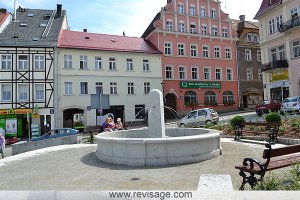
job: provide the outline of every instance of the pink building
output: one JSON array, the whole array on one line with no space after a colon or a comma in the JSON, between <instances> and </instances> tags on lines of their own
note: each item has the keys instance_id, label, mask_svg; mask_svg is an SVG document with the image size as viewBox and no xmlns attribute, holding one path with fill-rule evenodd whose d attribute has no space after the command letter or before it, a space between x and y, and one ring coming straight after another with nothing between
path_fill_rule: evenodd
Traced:
<instances>
[{"instance_id":1,"label":"pink building","mask_svg":"<svg viewBox=\"0 0 300 200\"><path fill-rule=\"evenodd\" d=\"M204 107L214 107L217 111L234 110L238 110L238 87L236 57L236 33L232 28L232 24L228 16L221 9L220 2L216 0L167 0L167 4L155 17L144 33L142 37L149 41L159 49L163 53L162 58L162 72L163 80L162 85L165 98L165 105L171 107L181 114L183 114L193 109Z\"/></svg>"}]
</instances>

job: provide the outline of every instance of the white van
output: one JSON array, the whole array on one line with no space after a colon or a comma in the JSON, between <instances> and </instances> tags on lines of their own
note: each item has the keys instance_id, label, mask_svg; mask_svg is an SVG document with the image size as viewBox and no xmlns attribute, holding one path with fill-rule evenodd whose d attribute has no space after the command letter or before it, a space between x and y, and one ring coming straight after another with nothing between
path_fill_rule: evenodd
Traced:
<instances>
[{"instance_id":1,"label":"white van","mask_svg":"<svg viewBox=\"0 0 300 200\"><path fill-rule=\"evenodd\" d=\"M214 109L210 108L204 108L202 109L194 110L188 113L187 115L177 122L177 125L182 128L190 126L201 126L209 124L217 124L219 120L219 118L218 114Z\"/></svg>"}]
</instances>

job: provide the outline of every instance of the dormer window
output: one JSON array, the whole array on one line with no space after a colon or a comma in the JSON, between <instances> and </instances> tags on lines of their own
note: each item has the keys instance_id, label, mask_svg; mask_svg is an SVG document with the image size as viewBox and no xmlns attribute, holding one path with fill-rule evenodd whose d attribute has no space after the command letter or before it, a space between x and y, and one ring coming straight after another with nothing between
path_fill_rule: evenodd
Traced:
<instances>
[{"instance_id":1,"label":"dormer window","mask_svg":"<svg viewBox=\"0 0 300 200\"><path fill-rule=\"evenodd\" d=\"M20 25L18 26L23 27L27 27L28 24L26 23L20 23Z\"/></svg>"},{"instance_id":2,"label":"dormer window","mask_svg":"<svg viewBox=\"0 0 300 200\"><path fill-rule=\"evenodd\" d=\"M33 17L35 15L33 13L29 13L28 12L27 17Z\"/></svg>"}]
</instances>

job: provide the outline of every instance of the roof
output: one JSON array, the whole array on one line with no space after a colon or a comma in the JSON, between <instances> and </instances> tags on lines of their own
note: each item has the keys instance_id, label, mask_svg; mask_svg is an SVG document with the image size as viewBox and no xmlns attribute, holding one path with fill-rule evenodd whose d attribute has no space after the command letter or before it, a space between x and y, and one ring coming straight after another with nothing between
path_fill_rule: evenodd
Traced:
<instances>
[{"instance_id":1,"label":"roof","mask_svg":"<svg viewBox=\"0 0 300 200\"><path fill-rule=\"evenodd\" d=\"M259 10L258 11L255 16L254 19L259 19L257 18L264 14L281 4L282 4L282 0L263 0Z\"/></svg>"},{"instance_id":2,"label":"roof","mask_svg":"<svg viewBox=\"0 0 300 200\"><path fill-rule=\"evenodd\" d=\"M15 21L12 20L3 31L0 35L0 46L22 46L53 47L57 45L58 38L64 19L66 12L62 10L61 17L56 16L56 10L27 9L19 8L16 12L16 16L17 20Z\"/></svg>"},{"instance_id":3,"label":"roof","mask_svg":"<svg viewBox=\"0 0 300 200\"><path fill-rule=\"evenodd\" d=\"M142 38L112 35L104 34L93 33L65 30L61 32L59 43L58 46L60 48L82 49L97 50L109 51L128 52L145 53L158 54L162 54L159 50L150 43L146 41Z\"/></svg>"},{"instance_id":4,"label":"roof","mask_svg":"<svg viewBox=\"0 0 300 200\"><path fill-rule=\"evenodd\" d=\"M0 28L2 26L5 21L10 15L10 13L6 12L0 12Z\"/></svg>"}]
</instances>

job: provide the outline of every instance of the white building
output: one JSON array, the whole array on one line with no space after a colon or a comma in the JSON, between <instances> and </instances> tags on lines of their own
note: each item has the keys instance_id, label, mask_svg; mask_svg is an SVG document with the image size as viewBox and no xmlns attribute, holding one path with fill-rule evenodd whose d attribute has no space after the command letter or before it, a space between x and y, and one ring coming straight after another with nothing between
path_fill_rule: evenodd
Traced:
<instances>
[{"instance_id":1,"label":"white building","mask_svg":"<svg viewBox=\"0 0 300 200\"><path fill-rule=\"evenodd\" d=\"M113 113L115 118L120 117L123 122L140 121L144 120L144 109L148 99L147 93L152 89L162 89L161 52L141 38L100 34L89 33L85 29L84 32L68 31L61 32L57 53L57 67L55 73L56 90L55 113L59 113L56 119L56 126L61 127L74 127L74 115L81 114L85 126L96 125L96 116L102 114ZM90 109L91 103L91 94L98 94L100 93L109 95L110 108L106 109Z\"/></svg>"},{"instance_id":2,"label":"white building","mask_svg":"<svg viewBox=\"0 0 300 200\"><path fill-rule=\"evenodd\" d=\"M300 94L300 48L300 4L299 0L263 0L260 8L255 17L255 18L259 20L260 34L260 42L262 58L262 65L264 89L264 99L278 99L282 100L287 97L292 96L299 96Z\"/></svg>"}]
</instances>

